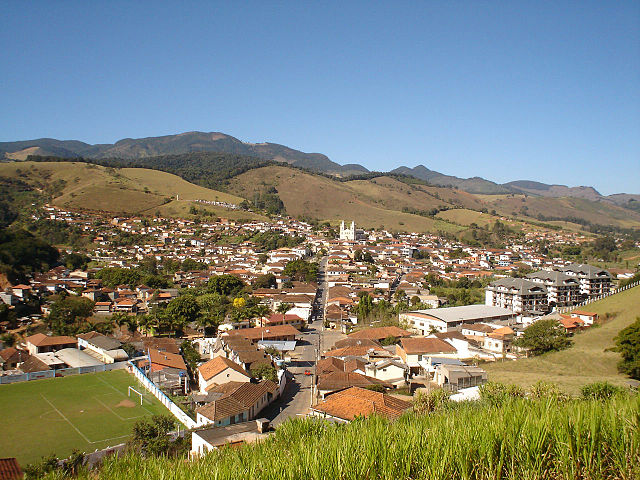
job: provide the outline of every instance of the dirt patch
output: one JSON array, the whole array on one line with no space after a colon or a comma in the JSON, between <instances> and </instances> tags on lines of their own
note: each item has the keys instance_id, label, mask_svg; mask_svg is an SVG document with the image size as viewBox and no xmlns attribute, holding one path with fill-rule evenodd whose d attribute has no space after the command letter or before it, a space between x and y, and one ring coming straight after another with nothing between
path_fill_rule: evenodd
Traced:
<instances>
[{"instance_id":1,"label":"dirt patch","mask_svg":"<svg viewBox=\"0 0 640 480\"><path fill-rule=\"evenodd\" d=\"M136 405L133 401L126 399L124 400L122 400L118 405L117 403L116 408L118 407L131 408L135 407Z\"/></svg>"}]
</instances>

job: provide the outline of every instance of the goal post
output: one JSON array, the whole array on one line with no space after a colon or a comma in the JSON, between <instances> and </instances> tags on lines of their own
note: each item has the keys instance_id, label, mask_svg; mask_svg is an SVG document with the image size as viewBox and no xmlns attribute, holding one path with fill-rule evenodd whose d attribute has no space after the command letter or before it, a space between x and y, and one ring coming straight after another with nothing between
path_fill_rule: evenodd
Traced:
<instances>
[{"instance_id":1,"label":"goal post","mask_svg":"<svg viewBox=\"0 0 640 480\"><path fill-rule=\"evenodd\" d=\"M133 393L138 395L140 399L140 404L142 407L143 403L143 394L131 386L129 386L128 389L128 395L126 396L130 397L132 393L133 391Z\"/></svg>"}]
</instances>

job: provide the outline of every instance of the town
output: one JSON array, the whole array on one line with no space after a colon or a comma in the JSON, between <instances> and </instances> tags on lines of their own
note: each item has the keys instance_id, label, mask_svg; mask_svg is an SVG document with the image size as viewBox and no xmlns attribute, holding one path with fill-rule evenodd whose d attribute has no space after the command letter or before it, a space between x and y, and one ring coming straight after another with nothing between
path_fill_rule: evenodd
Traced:
<instances>
[{"instance_id":1,"label":"town","mask_svg":"<svg viewBox=\"0 0 640 480\"><path fill-rule=\"evenodd\" d=\"M122 369L132 378L126 395L155 396L182 425L192 430L190 454L199 455L226 444L255 441L290 418L313 416L343 423L375 413L394 419L410 408L415 394L441 389L458 401L478 398L478 387L488 382L486 362L517 361L529 352L516 344L527 328L542 319L554 319L569 337L598 323L598 315L589 310L588 303L614 294L633 275L549 257L541 252L541 237L547 246L583 245L593 240L581 233L531 228L504 248L473 247L435 235L358 229L353 221L343 221L335 228L282 217L269 222L243 222L214 218L201 221L172 218L113 217L45 206L36 219L61 222L86 236L92 248L85 252L66 251L68 262L0 291L3 308L0 385Z\"/></svg>"}]
</instances>

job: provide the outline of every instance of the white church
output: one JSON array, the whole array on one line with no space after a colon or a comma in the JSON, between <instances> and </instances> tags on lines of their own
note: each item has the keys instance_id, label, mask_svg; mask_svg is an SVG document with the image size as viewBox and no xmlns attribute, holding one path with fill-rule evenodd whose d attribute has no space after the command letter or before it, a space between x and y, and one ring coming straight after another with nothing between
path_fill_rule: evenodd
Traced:
<instances>
[{"instance_id":1,"label":"white church","mask_svg":"<svg viewBox=\"0 0 640 480\"><path fill-rule=\"evenodd\" d=\"M353 241L360 240L365 237L364 230L360 229L356 229L355 221L352 221L349 227L346 227L343 219L340 226L340 232L339 236L340 240Z\"/></svg>"}]
</instances>

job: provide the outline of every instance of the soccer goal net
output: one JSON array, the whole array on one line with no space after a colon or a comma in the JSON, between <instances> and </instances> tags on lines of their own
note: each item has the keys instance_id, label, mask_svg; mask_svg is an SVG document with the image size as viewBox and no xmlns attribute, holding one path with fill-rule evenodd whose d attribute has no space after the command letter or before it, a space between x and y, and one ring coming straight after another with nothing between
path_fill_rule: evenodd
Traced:
<instances>
[{"instance_id":1,"label":"soccer goal net","mask_svg":"<svg viewBox=\"0 0 640 480\"><path fill-rule=\"evenodd\" d=\"M143 394L131 386L129 386L128 389L128 397L132 397L131 396L133 392L134 397L137 395L139 397L141 407L143 404Z\"/></svg>"}]
</instances>

